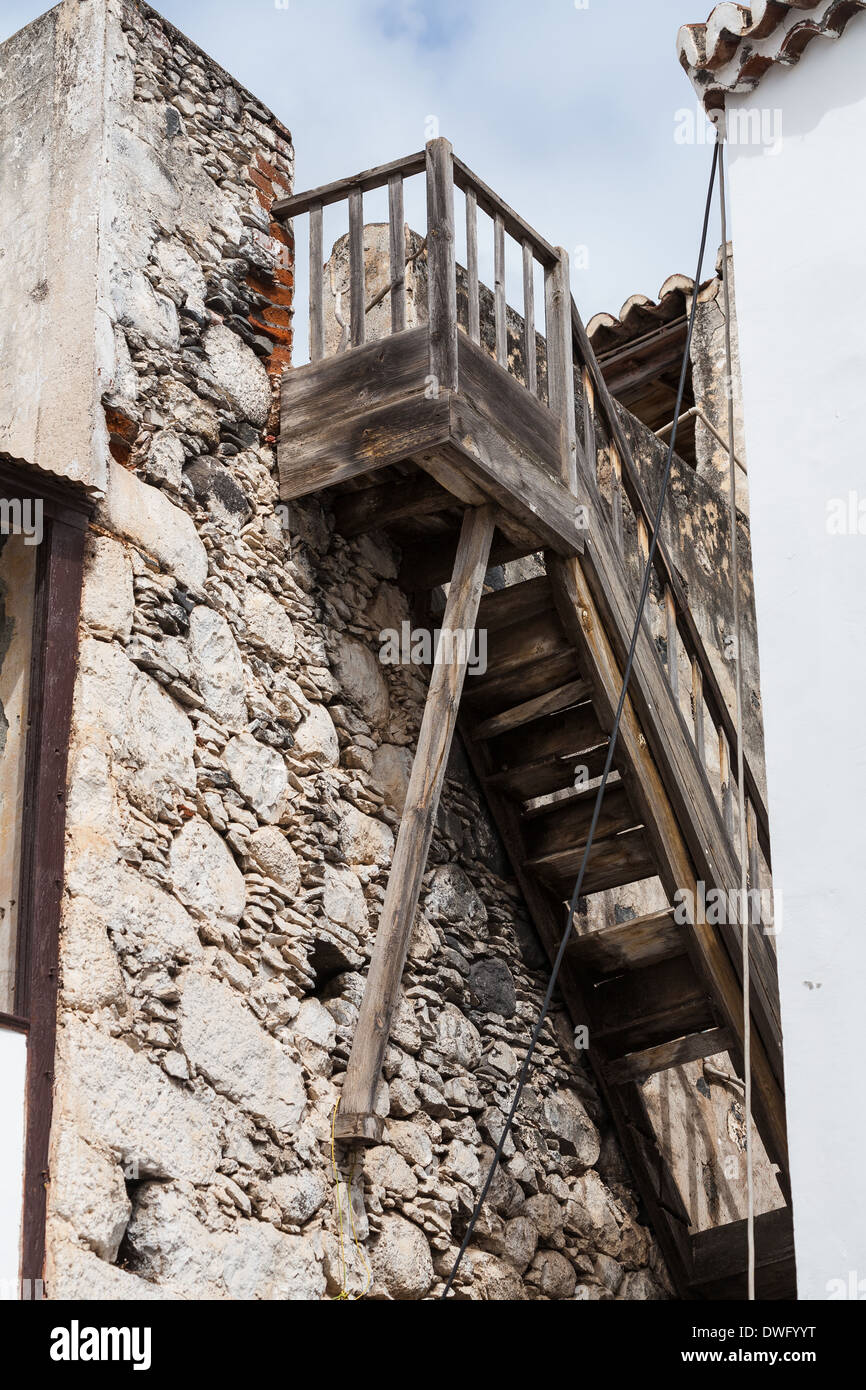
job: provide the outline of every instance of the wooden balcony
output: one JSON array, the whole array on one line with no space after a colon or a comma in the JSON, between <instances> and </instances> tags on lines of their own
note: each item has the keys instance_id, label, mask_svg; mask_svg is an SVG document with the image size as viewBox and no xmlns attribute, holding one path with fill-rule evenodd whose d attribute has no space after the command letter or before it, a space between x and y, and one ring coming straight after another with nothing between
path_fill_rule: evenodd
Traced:
<instances>
[{"instance_id":1,"label":"wooden balcony","mask_svg":"<svg viewBox=\"0 0 866 1390\"><path fill-rule=\"evenodd\" d=\"M488 636L488 671L464 691L465 661L435 664L337 1121L337 1136L347 1142L379 1142L383 1130L375 1099L452 737L459 728L541 941L553 960L565 927L565 906L584 852L593 796L575 785L576 766L595 779L605 762L656 516L628 438L569 291L567 253L550 245L455 157L446 141L436 139L420 154L279 202L277 217L310 219L310 363L284 375L278 456L283 500L322 492L343 536L384 530L404 555L400 581L425 622L466 633L483 626ZM610 783L583 883L588 894L657 876L670 904L669 910L571 939L559 983L575 1024L590 1026L588 1055L675 1283L684 1297L729 1296L741 1287L746 1249L738 1222L723 1237L690 1231L690 1217L652 1125L640 1086L649 1075L724 1052L742 1078L744 1049L742 932L748 932L754 1124L788 1194L781 1035L774 946L759 914L711 923L695 912L674 921L674 902L740 891L736 803L737 731L675 566L660 539L651 558L666 633L661 645L641 623ZM325 356L322 210L344 199L348 202L348 315L343 350ZM426 172L425 294L408 325L403 180ZM389 279L371 301L365 283L363 194L385 186L389 201ZM767 890L771 869L769 827L756 776L743 758L749 890ZM766 1296L789 1296L793 1278L785 1217L761 1217ZM537 551L545 573L484 594L490 567ZM518 317L506 302L506 237L517 241L523 272L523 314ZM477 236L479 209L494 222L494 288L479 282ZM455 188L465 202L467 265L456 265ZM388 298L388 331L367 342L369 309ZM536 325L535 267L543 271L543 323ZM711 747L718 748L719 778L709 776ZM450 580L444 615L438 586Z\"/></svg>"}]
</instances>

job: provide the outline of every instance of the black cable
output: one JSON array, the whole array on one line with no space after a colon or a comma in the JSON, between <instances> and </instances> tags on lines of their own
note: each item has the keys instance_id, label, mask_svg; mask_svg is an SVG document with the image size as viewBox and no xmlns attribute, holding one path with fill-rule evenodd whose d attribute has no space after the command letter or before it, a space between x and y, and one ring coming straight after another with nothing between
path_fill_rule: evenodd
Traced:
<instances>
[{"instance_id":1,"label":"black cable","mask_svg":"<svg viewBox=\"0 0 866 1390\"><path fill-rule=\"evenodd\" d=\"M719 154L719 144L717 140L714 150L686 341L680 375L674 419L633 632L624 673L622 688L610 736L605 763L596 798L588 836L570 905L565 929L555 960L540 1014L521 1068L514 1097L485 1180L468 1225L467 1230L441 1297L446 1298L451 1288L495 1175L518 1106L533 1054L550 1006L557 978L569 940L577 904L580 897L587 864L599 819L608 778L612 767L615 747L625 702L644 610L650 586L653 563L671 469L678 425L690 357L690 352Z\"/></svg>"}]
</instances>

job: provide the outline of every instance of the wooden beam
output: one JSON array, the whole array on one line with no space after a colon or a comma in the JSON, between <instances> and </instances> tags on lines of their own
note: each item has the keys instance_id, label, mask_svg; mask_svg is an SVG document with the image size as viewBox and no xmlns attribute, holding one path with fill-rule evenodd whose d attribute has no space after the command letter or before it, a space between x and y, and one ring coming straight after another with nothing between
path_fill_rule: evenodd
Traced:
<instances>
[{"instance_id":1,"label":"wooden beam","mask_svg":"<svg viewBox=\"0 0 866 1390\"><path fill-rule=\"evenodd\" d=\"M618 739L619 769L636 807L640 810L655 852L658 873L671 902L679 889L692 894L691 902L699 902L698 877L676 815L629 696L626 701ZM621 690L622 673L580 563L547 556L555 602L564 623L570 627L584 670L593 683L596 709L603 724L610 727ZM700 920L684 928L684 937L689 955L711 992L723 1022L742 1038L742 992L734 967L717 929ZM769 1157L787 1172L787 1142L783 1094L760 1033L752 1029L753 1100L755 1120ZM661 687L670 699L669 688L662 675ZM725 835L720 825L719 840Z\"/></svg>"},{"instance_id":2,"label":"wooden beam","mask_svg":"<svg viewBox=\"0 0 866 1390\"><path fill-rule=\"evenodd\" d=\"M388 184L392 176L399 175L405 178L424 172L426 153L422 150L414 154L310 190L275 201L271 209L271 216L276 220L285 221L309 211L314 205L319 204L324 207L346 199L351 191L367 192Z\"/></svg>"},{"instance_id":3,"label":"wooden beam","mask_svg":"<svg viewBox=\"0 0 866 1390\"><path fill-rule=\"evenodd\" d=\"M500 734L510 732L548 714L558 713L587 699L590 692L590 685L586 680L578 679L528 701L524 701L508 710L480 722L473 728L473 738L481 740L492 738Z\"/></svg>"},{"instance_id":4,"label":"wooden beam","mask_svg":"<svg viewBox=\"0 0 866 1390\"><path fill-rule=\"evenodd\" d=\"M612 973L626 969L634 969L685 954L684 930L674 922L671 908L573 937L568 948L569 957L576 965L602 973Z\"/></svg>"},{"instance_id":5,"label":"wooden beam","mask_svg":"<svg viewBox=\"0 0 866 1390\"><path fill-rule=\"evenodd\" d=\"M623 1058L609 1063L606 1068L608 1081L612 1084L622 1084L629 1081L641 1081L655 1074L683 1064L729 1051L736 1043L733 1033L728 1028L715 1028L696 1033L630 1054Z\"/></svg>"},{"instance_id":6,"label":"wooden beam","mask_svg":"<svg viewBox=\"0 0 866 1390\"><path fill-rule=\"evenodd\" d=\"M375 1141L381 1136L382 1122L375 1114L375 1098L411 934L457 716L494 528L492 513L486 507L466 512L441 630L462 635L450 657L434 661L421 728L364 995L352 1046L336 1129L338 1138L363 1142Z\"/></svg>"},{"instance_id":7,"label":"wooden beam","mask_svg":"<svg viewBox=\"0 0 866 1390\"><path fill-rule=\"evenodd\" d=\"M707 1297L718 1296L716 1290L728 1297L745 1297L746 1277L747 1221L741 1220L693 1234L691 1238L692 1269L691 1284L698 1290L705 1289ZM756 1295L760 1299L796 1299L796 1273L792 1213L790 1207L783 1207L755 1216Z\"/></svg>"},{"instance_id":8,"label":"wooden beam","mask_svg":"<svg viewBox=\"0 0 866 1390\"><path fill-rule=\"evenodd\" d=\"M335 498L333 506L336 530L348 538L386 527L397 521L418 516L435 514L457 505L454 498L438 484L423 474L403 483L390 482L362 488L355 492L343 494Z\"/></svg>"}]
</instances>

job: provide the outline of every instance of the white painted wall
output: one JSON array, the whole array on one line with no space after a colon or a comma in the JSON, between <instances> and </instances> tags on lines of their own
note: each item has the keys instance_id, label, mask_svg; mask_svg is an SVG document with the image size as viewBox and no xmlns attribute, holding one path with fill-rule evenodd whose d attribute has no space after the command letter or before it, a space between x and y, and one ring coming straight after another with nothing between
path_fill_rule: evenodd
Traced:
<instances>
[{"instance_id":1,"label":"white painted wall","mask_svg":"<svg viewBox=\"0 0 866 1390\"><path fill-rule=\"evenodd\" d=\"M800 1298L846 1297L861 1279L860 1298L866 1297L866 1092L863 1020L866 1015L866 912L862 880L866 866L866 18L855 18L839 41L815 40L796 69L775 69L738 105L782 110L782 149L773 156L745 146L729 148L730 181L770 811L776 888L783 894L783 927L779 942L782 1013L799 1291ZM828 508L853 491L862 505L861 535L828 532Z\"/></svg>"},{"instance_id":2,"label":"white painted wall","mask_svg":"<svg viewBox=\"0 0 866 1390\"><path fill-rule=\"evenodd\" d=\"M23 1034L0 1028L0 1179L0 1300L17 1299L20 1276L20 1249L24 1170L24 1133L27 1042Z\"/></svg>"}]
</instances>

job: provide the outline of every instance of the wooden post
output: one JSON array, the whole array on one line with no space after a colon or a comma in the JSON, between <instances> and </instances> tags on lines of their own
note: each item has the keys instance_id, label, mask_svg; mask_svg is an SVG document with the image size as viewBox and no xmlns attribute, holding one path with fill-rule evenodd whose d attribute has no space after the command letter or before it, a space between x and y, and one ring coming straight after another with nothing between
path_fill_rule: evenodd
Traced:
<instances>
[{"instance_id":1,"label":"wooden post","mask_svg":"<svg viewBox=\"0 0 866 1390\"><path fill-rule=\"evenodd\" d=\"M352 1047L336 1125L336 1137L346 1141L379 1142L383 1122L375 1113L375 1099L413 926L420 890L455 726L494 528L491 510L485 506L465 511L442 627L443 635L432 670L422 723L368 976Z\"/></svg>"},{"instance_id":2,"label":"wooden post","mask_svg":"<svg viewBox=\"0 0 866 1390\"><path fill-rule=\"evenodd\" d=\"M480 318L477 231L477 196L473 189L467 188L465 195L467 250L468 329L470 338L475 344L480 344Z\"/></svg>"},{"instance_id":3,"label":"wooden post","mask_svg":"<svg viewBox=\"0 0 866 1390\"><path fill-rule=\"evenodd\" d=\"M508 362L507 349L505 241L504 221L501 215L497 214L494 221L494 287L495 303L494 308L496 361L507 370Z\"/></svg>"},{"instance_id":4,"label":"wooden post","mask_svg":"<svg viewBox=\"0 0 866 1390\"><path fill-rule=\"evenodd\" d=\"M315 362L321 360L324 354L323 266L323 210L321 204L315 204L310 211L309 240L309 309L310 361Z\"/></svg>"},{"instance_id":5,"label":"wooden post","mask_svg":"<svg viewBox=\"0 0 866 1390\"><path fill-rule=\"evenodd\" d=\"M430 372L439 391L457 390L458 350L453 166L452 145L442 137L427 143L427 241Z\"/></svg>"},{"instance_id":6,"label":"wooden post","mask_svg":"<svg viewBox=\"0 0 866 1390\"><path fill-rule=\"evenodd\" d=\"M391 288L390 294L391 310L391 333L404 331L406 324L406 244L404 218L404 197L403 176L398 173L389 178L389 231Z\"/></svg>"},{"instance_id":7,"label":"wooden post","mask_svg":"<svg viewBox=\"0 0 866 1390\"><path fill-rule=\"evenodd\" d=\"M524 342L525 372L527 389L535 395L538 395L537 380L537 358L535 319L534 260L531 242L524 239L522 245L524 316Z\"/></svg>"},{"instance_id":8,"label":"wooden post","mask_svg":"<svg viewBox=\"0 0 866 1390\"><path fill-rule=\"evenodd\" d=\"M360 189L353 189L349 195L349 262L350 284L350 343L352 347L362 346L365 340L366 295L365 284L363 201L363 195Z\"/></svg>"},{"instance_id":9,"label":"wooden post","mask_svg":"<svg viewBox=\"0 0 866 1390\"><path fill-rule=\"evenodd\" d=\"M561 431L561 476L572 495L577 497L577 452L575 419L569 262L567 251L560 247L557 251L558 260L555 265L545 270L545 296L548 364L548 391L550 408L559 415Z\"/></svg>"}]
</instances>

